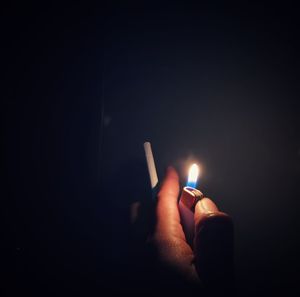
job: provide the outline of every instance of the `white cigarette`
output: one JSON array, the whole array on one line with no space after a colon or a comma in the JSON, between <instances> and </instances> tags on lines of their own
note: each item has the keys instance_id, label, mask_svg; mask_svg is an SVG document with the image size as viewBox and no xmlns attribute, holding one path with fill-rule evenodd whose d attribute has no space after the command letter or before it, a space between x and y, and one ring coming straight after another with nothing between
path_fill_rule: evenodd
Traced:
<instances>
[{"instance_id":1,"label":"white cigarette","mask_svg":"<svg viewBox=\"0 0 300 297\"><path fill-rule=\"evenodd\" d=\"M144 145L145 154L147 163L148 171L149 172L151 187L153 191L158 184L158 178L155 165L154 159L152 151L150 142L145 142Z\"/></svg>"}]
</instances>

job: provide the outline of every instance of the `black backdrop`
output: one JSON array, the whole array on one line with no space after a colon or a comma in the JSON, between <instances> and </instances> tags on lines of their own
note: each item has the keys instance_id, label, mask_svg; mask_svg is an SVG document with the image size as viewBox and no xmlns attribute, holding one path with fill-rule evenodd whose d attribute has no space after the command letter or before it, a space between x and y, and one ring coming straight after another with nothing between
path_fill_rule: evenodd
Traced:
<instances>
[{"instance_id":1,"label":"black backdrop","mask_svg":"<svg viewBox=\"0 0 300 297\"><path fill-rule=\"evenodd\" d=\"M151 140L160 178L168 164L173 164L179 170L184 184L186 166L191 159L199 161L204 168L199 187L234 219L236 235L236 274L238 295L269 293L277 290L290 293L295 291L297 283L298 192L296 187L299 175L298 84L299 79L297 10L287 5L283 7L261 3L256 5L203 7L176 5L157 8L145 6L139 8L106 6L84 10L79 5L57 10L41 9L39 13L33 13L36 7L26 7L32 13L16 17L16 7L10 8L2 20L5 74L3 80L4 120L4 177L3 198L16 206L13 216L5 211L6 228L12 235L17 276L3 281L4 291L10 296L15 288L20 292L29 292L41 295L65 295L98 293L108 287L113 289L138 286L130 276L131 254L129 219L129 206L133 201L150 198L142 145L145 140Z\"/></svg>"}]
</instances>

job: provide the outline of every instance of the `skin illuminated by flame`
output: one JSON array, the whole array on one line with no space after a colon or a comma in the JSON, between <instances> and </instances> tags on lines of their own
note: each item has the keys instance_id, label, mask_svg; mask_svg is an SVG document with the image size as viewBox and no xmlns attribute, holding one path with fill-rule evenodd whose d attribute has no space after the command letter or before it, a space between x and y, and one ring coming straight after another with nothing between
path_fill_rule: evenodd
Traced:
<instances>
[{"instance_id":1,"label":"skin illuminated by flame","mask_svg":"<svg viewBox=\"0 0 300 297\"><path fill-rule=\"evenodd\" d=\"M199 172L199 168L197 164L194 164L190 167L189 172L188 179L188 183L196 183L198 178Z\"/></svg>"}]
</instances>

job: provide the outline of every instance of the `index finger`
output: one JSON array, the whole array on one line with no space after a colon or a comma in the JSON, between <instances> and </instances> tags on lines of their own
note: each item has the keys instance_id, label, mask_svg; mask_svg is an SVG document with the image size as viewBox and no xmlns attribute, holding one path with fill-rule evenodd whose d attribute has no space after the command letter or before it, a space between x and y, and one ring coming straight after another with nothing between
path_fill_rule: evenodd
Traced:
<instances>
[{"instance_id":1,"label":"index finger","mask_svg":"<svg viewBox=\"0 0 300 297\"><path fill-rule=\"evenodd\" d=\"M157 219L157 232L165 239L172 237L180 237L185 238L181 226L177 200L178 202L179 188L179 180L177 172L172 167L168 167L167 173L157 197L158 198L156 211Z\"/></svg>"}]
</instances>

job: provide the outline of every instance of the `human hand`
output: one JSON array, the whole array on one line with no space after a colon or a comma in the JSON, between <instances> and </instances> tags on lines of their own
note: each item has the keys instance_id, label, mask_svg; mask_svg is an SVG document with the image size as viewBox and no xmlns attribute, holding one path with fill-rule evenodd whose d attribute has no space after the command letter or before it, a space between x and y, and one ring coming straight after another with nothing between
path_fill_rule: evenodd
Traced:
<instances>
[{"instance_id":1,"label":"human hand","mask_svg":"<svg viewBox=\"0 0 300 297\"><path fill-rule=\"evenodd\" d=\"M155 228L154 233L150 241L156 249L157 255L162 266L173 272L183 280L189 283L198 284L209 290L216 290L225 291L232 286L233 270L233 226L232 221L228 215L219 211L214 202L208 198L204 198L196 204L194 216L195 228L194 242L192 248L187 242L181 223L178 205L179 187L179 180L177 172L171 167L169 167L157 197Z\"/></svg>"}]
</instances>

